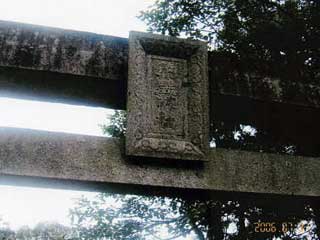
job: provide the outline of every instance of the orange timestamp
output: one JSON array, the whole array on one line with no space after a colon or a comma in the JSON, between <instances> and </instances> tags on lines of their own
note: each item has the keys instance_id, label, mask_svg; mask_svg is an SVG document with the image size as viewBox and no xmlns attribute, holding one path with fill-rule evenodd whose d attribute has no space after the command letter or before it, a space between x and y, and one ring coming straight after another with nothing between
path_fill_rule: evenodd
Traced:
<instances>
[{"instance_id":1,"label":"orange timestamp","mask_svg":"<svg viewBox=\"0 0 320 240\"><path fill-rule=\"evenodd\" d=\"M272 222L263 222L259 221L254 223L255 227L254 231L256 232L263 233L273 233L280 232L284 233L294 231L295 227L295 225L291 222L284 222L280 223Z\"/></svg>"}]
</instances>

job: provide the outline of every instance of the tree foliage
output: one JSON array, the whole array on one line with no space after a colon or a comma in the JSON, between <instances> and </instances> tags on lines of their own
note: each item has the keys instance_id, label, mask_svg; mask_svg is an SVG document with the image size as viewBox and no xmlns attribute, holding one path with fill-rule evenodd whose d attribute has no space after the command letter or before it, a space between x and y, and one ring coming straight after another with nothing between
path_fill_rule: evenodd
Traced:
<instances>
[{"instance_id":1,"label":"tree foliage","mask_svg":"<svg viewBox=\"0 0 320 240\"><path fill-rule=\"evenodd\" d=\"M189 37L206 41L214 47L216 51L232 53L246 71L254 71L272 76L276 75L288 80L301 80L310 82L315 81L319 84L320 57L320 49L319 45L320 37L320 1L298 0L183 0L157 0L153 6L147 10L141 12L140 18L146 22L150 31L157 32L174 36L184 35Z\"/></svg>"},{"instance_id":2,"label":"tree foliage","mask_svg":"<svg viewBox=\"0 0 320 240\"><path fill-rule=\"evenodd\" d=\"M101 125L102 130L104 134L114 137L124 137L124 136L126 132L126 112L121 110L115 110L114 114L110 117L110 123Z\"/></svg>"},{"instance_id":3,"label":"tree foliage","mask_svg":"<svg viewBox=\"0 0 320 240\"><path fill-rule=\"evenodd\" d=\"M307 204L291 208L287 206L288 202L280 201L276 205L270 201L266 204L259 204L243 200L230 201L224 200L189 200L178 198L166 198L166 197L126 195L99 193L94 200L89 200L83 197L79 199L77 203L70 212L77 235L81 240L95 239L99 240L110 239L139 239L143 240L156 239L184 239L191 236L195 239L204 240L216 240L273 239L278 236L285 240L294 239L306 239L306 235L313 239L317 238L314 216L314 208ZM266 231L262 228L256 230L258 222L272 223L278 229L274 232Z\"/></svg>"},{"instance_id":4,"label":"tree foliage","mask_svg":"<svg viewBox=\"0 0 320 240\"><path fill-rule=\"evenodd\" d=\"M42 222L38 223L35 227L31 228L28 226L23 226L16 230L12 230L8 224L1 224L1 218L0 220L0 240L76 240L74 233L71 228L58 223L52 222Z\"/></svg>"}]
</instances>

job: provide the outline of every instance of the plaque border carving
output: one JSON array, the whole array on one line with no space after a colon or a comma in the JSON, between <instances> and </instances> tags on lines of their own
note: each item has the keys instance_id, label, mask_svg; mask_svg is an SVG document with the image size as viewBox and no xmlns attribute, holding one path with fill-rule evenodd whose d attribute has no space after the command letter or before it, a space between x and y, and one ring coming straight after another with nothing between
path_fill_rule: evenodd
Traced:
<instances>
[{"instance_id":1,"label":"plaque border carving","mask_svg":"<svg viewBox=\"0 0 320 240\"><path fill-rule=\"evenodd\" d=\"M129 37L129 55L128 78L127 109L126 154L130 156L137 156L187 160L195 160L206 161L209 144L209 107L207 53L207 46L205 42L177 38L154 34L131 31ZM148 102L151 96L149 75L150 59L153 55L165 59L179 59L187 61L187 82L185 83L187 88L187 98L188 102L187 107L187 127L188 131L184 139L173 139L150 137L150 117L148 113L150 107Z\"/></svg>"}]
</instances>

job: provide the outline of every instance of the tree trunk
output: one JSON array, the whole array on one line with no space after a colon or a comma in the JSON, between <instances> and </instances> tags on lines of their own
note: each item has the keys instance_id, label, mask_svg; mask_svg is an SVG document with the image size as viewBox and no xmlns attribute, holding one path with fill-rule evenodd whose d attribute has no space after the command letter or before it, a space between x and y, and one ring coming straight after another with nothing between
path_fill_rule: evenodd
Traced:
<instances>
[{"instance_id":1,"label":"tree trunk","mask_svg":"<svg viewBox=\"0 0 320 240\"><path fill-rule=\"evenodd\" d=\"M245 217L244 212L245 212L243 208L241 208L239 212L239 230L238 235L239 239L243 240L248 239L248 232L245 226Z\"/></svg>"},{"instance_id":2,"label":"tree trunk","mask_svg":"<svg viewBox=\"0 0 320 240\"><path fill-rule=\"evenodd\" d=\"M220 212L221 207L222 207L220 203L218 203L214 206L210 206L209 210L210 212L209 218L211 218L208 220L209 224L208 227L207 240L222 240L224 239L223 224L222 226L221 215L221 210Z\"/></svg>"}]
</instances>

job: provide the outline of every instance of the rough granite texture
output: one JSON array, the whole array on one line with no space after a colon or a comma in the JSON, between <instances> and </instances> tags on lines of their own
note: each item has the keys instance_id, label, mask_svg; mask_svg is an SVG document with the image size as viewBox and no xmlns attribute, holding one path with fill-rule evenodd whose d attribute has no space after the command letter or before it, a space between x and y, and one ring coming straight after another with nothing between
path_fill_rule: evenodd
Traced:
<instances>
[{"instance_id":1,"label":"rough granite texture","mask_svg":"<svg viewBox=\"0 0 320 240\"><path fill-rule=\"evenodd\" d=\"M128 55L128 39L91 33L68 30L4 21L0 21L0 66L36 70L47 72L70 74L61 84L68 88L72 97L75 91L84 98L89 98L89 103L101 106L110 106L100 94L96 94L94 90L89 93L85 88L93 86L86 82L88 77L101 78L107 89L111 79L118 84L118 90L112 88L106 93L111 94L116 91L122 94L120 98L125 99L126 91L122 89L126 86L127 75ZM248 97L252 99L277 102L291 103L304 106L320 107L320 86L316 84L304 84L300 82L288 81L290 82L280 82L279 79L273 78L255 76L248 74L246 78L242 79L233 77L223 78L223 81L217 81L215 74L216 68L225 64L212 54L209 53L208 66L209 71L210 93L213 98L215 95ZM39 94L38 88L46 88L47 80L35 84L37 87L28 89L30 93ZM76 78L81 84L72 90L68 82ZM21 87L25 88L34 84L34 81L29 82L25 80L25 84L20 84ZM125 100L121 104L115 105L119 109L125 109ZM59 96L60 92L54 89L52 94ZM230 72L235 76L238 74L231 69ZM1 69L3 73L7 69ZM76 75L82 76L83 78L77 77ZM12 79L14 84L16 79ZM115 107L112 102L111 107Z\"/></svg>"},{"instance_id":2,"label":"rough granite texture","mask_svg":"<svg viewBox=\"0 0 320 240\"><path fill-rule=\"evenodd\" d=\"M173 38L161 35L136 32L130 32L129 43L128 87L127 104L126 154L134 156L158 157L172 159L195 160L206 160L208 151L209 133L209 112L207 54L207 47L204 42Z\"/></svg>"},{"instance_id":3,"label":"rough granite texture","mask_svg":"<svg viewBox=\"0 0 320 240\"><path fill-rule=\"evenodd\" d=\"M209 162L190 167L184 163L178 167L165 164L147 164L135 159L133 163L124 157L124 145L119 140L84 136L2 128L0 132L0 177L11 176L25 176L42 177L48 179L60 179L121 184L134 184L148 186L163 186L190 189L199 189L265 193L290 194L312 196L320 196L320 185L318 175L320 171L319 159L217 149L209 151ZM17 23L0 21L0 94L16 94L21 97L38 99L38 97L59 102L73 102L81 104L112 107L120 109L126 109L126 89L128 54L128 39ZM214 75L210 75L210 93L211 125L213 120L252 122L282 136L293 132L296 138L319 150L319 134L320 109L304 108L297 108L294 104L316 108L320 106L319 86L303 85L293 82L288 86L284 86L276 80L265 79L263 82L247 80L243 83L230 81L215 82ZM216 65L215 61L209 61L209 74Z\"/></svg>"},{"instance_id":4,"label":"rough granite texture","mask_svg":"<svg viewBox=\"0 0 320 240\"><path fill-rule=\"evenodd\" d=\"M64 73L105 78L110 79L123 79L125 74L124 71L126 69L127 61L128 46L127 39L123 38L96 34L76 31L45 27L4 21L0 21L0 66L18 67L36 70L50 71Z\"/></svg>"},{"instance_id":5,"label":"rough granite texture","mask_svg":"<svg viewBox=\"0 0 320 240\"><path fill-rule=\"evenodd\" d=\"M320 168L319 159L315 158L299 157L218 149L211 149L209 155L210 161L190 167L186 165L155 164L149 164L138 159L130 161L123 154L123 144L118 139L49 132L8 128L0 128L0 173L2 177L18 176L41 177L48 179L55 179L76 180L88 182L101 182L107 184L133 184L138 186L165 187L173 187L179 189L192 189L215 190L293 195L320 196L320 180L319 176Z\"/></svg>"}]
</instances>

